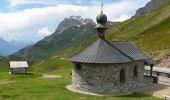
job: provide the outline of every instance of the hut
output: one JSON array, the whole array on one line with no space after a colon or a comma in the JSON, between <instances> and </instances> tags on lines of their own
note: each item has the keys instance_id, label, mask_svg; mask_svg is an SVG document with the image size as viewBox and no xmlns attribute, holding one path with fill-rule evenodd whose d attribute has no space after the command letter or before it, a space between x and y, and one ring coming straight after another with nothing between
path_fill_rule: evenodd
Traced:
<instances>
[{"instance_id":1,"label":"hut","mask_svg":"<svg viewBox=\"0 0 170 100\"><path fill-rule=\"evenodd\" d=\"M115 42L109 41L105 39L105 31L107 28L107 16L101 10L101 13L97 15L96 19L98 24L97 24L96 28L98 32L98 39L89 45L81 51L75 55L69 58L69 60L73 63L72 74L72 84L66 87L70 90L75 92L84 93L89 93L103 95L121 95L133 93L136 89L151 85L153 81L152 75L148 77L144 76L144 66L146 65L150 65L152 69L154 64L156 64L156 62L146 55L131 42ZM151 69L151 74L152 74L152 70Z\"/></svg>"},{"instance_id":2,"label":"hut","mask_svg":"<svg viewBox=\"0 0 170 100\"><path fill-rule=\"evenodd\" d=\"M10 70L11 74L27 74L27 71L28 65L27 61L12 61L8 62L10 63Z\"/></svg>"}]
</instances>

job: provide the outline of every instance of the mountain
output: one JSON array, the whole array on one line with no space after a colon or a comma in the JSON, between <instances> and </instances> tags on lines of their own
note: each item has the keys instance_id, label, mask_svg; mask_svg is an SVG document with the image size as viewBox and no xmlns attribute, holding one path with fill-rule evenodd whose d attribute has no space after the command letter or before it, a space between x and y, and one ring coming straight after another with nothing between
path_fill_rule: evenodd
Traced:
<instances>
[{"instance_id":1,"label":"mountain","mask_svg":"<svg viewBox=\"0 0 170 100\"><path fill-rule=\"evenodd\" d=\"M65 30L70 28L74 26L75 26L79 27L83 25L89 24L91 24L89 23L94 24L93 20L91 19L89 19L85 18L85 19L80 16L71 16L70 18L66 18L60 23L59 24L57 28L57 30Z\"/></svg>"},{"instance_id":2,"label":"mountain","mask_svg":"<svg viewBox=\"0 0 170 100\"><path fill-rule=\"evenodd\" d=\"M170 22L170 11L169 7L170 5L170 1L167 0L167 1L147 14L142 15L134 17L126 21L118 23L116 23L107 30L106 35L107 40L114 41L126 41L133 42L139 47L146 53L150 55L156 59L159 59L164 56L168 54L170 54L170 44L169 46L170 40ZM95 24L80 24L80 26L76 24L71 24L74 26L69 26L69 24L61 25L59 24L60 27L56 29L56 31L50 36L38 42L34 45L26 48L18 52L17 55L28 59L29 60L38 60L45 59L51 57L55 57L62 58L68 57L76 53L93 41L97 38L95 36L96 31L94 28ZM68 21L64 20L62 20L66 22L61 22L62 23L67 23L67 22ZM67 19L75 19L71 17ZM81 23L83 22L78 22Z\"/></svg>"},{"instance_id":3,"label":"mountain","mask_svg":"<svg viewBox=\"0 0 170 100\"><path fill-rule=\"evenodd\" d=\"M169 64L170 58L170 31L170 8L169 10L170 5L170 1L167 0L166 3L163 4L159 7L152 11L146 15L142 15L140 16L134 17L126 21L118 23L116 23L107 30L106 35L106 39L112 41L127 41L132 42L134 43L146 53L150 55L156 59L159 60L162 58L166 60L165 62L161 63L161 64L165 65L165 63ZM32 65L32 70L40 72L52 71L59 67L66 66L71 62L69 62L63 59L67 58L77 53L91 43L97 38L95 37L93 38L89 38L85 40L80 44L75 45L65 49L55 54L50 58L47 59L40 62L35 63L33 67ZM67 65L62 65L65 64Z\"/></svg>"},{"instance_id":4,"label":"mountain","mask_svg":"<svg viewBox=\"0 0 170 100\"><path fill-rule=\"evenodd\" d=\"M1 55L5 56L13 53L16 52L21 49L29 45L31 43L24 42L12 41L10 42L6 41L2 38L0 38L0 46L1 44L0 49L0 55Z\"/></svg>"},{"instance_id":5,"label":"mountain","mask_svg":"<svg viewBox=\"0 0 170 100\"><path fill-rule=\"evenodd\" d=\"M46 37L35 44L31 46L25 48L21 50L15 54L13 54L27 59L32 61L35 60L39 60L48 58L57 54L57 53L62 51L67 48L74 46L78 44L80 44L87 40L91 37L96 33L96 30L94 29L95 25L95 21L94 23L93 20L89 19L85 19L79 16L72 16L69 18L65 18L58 26L55 32L51 35L47 37Z\"/></svg>"},{"instance_id":6,"label":"mountain","mask_svg":"<svg viewBox=\"0 0 170 100\"><path fill-rule=\"evenodd\" d=\"M149 13L148 14L135 17L132 18L126 21L118 23L116 23L112 26L106 31L106 39L112 41L127 41L135 43L138 47L142 49L142 51L154 58L156 60L160 60L170 54L170 12L169 5L170 7L170 1L167 0L167 1L157 8ZM86 42L82 44L74 47L75 48L68 48L60 53L56 55L59 57L57 58L67 58L75 54L91 43L96 38L89 38L88 41L84 41Z\"/></svg>"},{"instance_id":7,"label":"mountain","mask_svg":"<svg viewBox=\"0 0 170 100\"><path fill-rule=\"evenodd\" d=\"M144 15L154 10L160 6L164 3L165 3L166 0L152 0L146 4L145 7L143 7L137 10L135 16L135 17L139 16Z\"/></svg>"}]
</instances>

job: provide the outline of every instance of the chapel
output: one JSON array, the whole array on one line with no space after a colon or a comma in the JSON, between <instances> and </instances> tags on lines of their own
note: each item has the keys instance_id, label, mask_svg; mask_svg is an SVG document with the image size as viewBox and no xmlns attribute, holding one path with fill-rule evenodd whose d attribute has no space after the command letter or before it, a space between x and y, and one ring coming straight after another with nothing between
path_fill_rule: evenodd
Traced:
<instances>
[{"instance_id":1,"label":"chapel","mask_svg":"<svg viewBox=\"0 0 170 100\"><path fill-rule=\"evenodd\" d=\"M153 84L152 71L153 65L157 63L156 62L148 56L143 53L134 43L130 42L122 42L124 41L116 42L108 41L105 37L105 31L108 29L107 24L107 17L103 12L101 9L101 13L97 15L96 22L97 20L97 26L95 27L98 33L98 39L89 45L81 51L75 55L69 58L69 60L73 63L72 74L72 84L66 87L70 90L76 92L88 93L92 93L104 95L121 95L133 93L136 89L142 88L150 85ZM151 69L149 77L144 75L144 69L145 65L149 65Z\"/></svg>"}]
</instances>

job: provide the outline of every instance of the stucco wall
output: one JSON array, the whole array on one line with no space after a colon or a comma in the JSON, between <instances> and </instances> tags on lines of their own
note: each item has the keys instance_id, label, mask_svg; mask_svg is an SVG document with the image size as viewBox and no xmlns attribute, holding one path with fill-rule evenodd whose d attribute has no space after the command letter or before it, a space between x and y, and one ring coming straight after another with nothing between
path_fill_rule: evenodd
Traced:
<instances>
[{"instance_id":1,"label":"stucco wall","mask_svg":"<svg viewBox=\"0 0 170 100\"><path fill-rule=\"evenodd\" d=\"M81 64L81 69L77 70L75 66L73 67L72 74L72 86L73 88L78 90L91 92L95 93L106 94L116 94L123 93L136 88L143 86L144 78L144 65L142 61L136 61L132 63L120 64ZM121 83L120 80L120 71L123 67L124 68L126 72L125 73L126 79L124 83ZM137 66L138 68L138 76L134 78L134 74L133 72L134 66Z\"/></svg>"}]
</instances>

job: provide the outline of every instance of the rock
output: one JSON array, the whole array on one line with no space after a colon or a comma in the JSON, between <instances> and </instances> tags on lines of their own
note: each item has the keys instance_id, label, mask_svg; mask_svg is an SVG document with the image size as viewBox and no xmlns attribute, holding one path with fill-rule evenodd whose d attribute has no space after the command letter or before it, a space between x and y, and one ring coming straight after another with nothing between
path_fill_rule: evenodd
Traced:
<instances>
[{"instance_id":1,"label":"rock","mask_svg":"<svg viewBox=\"0 0 170 100\"><path fill-rule=\"evenodd\" d=\"M151 1L147 3L144 7L137 10L135 16L133 17L135 17L147 14L148 13L149 13L162 5L166 0L151 0Z\"/></svg>"},{"instance_id":2,"label":"rock","mask_svg":"<svg viewBox=\"0 0 170 100\"><path fill-rule=\"evenodd\" d=\"M79 27L83 25L90 24L95 25L95 21L94 23L92 19L85 18L85 19L80 16L71 16L70 18L66 18L58 25L57 30L61 30L59 31L67 29L71 27L75 26Z\"/></svg>"},{"instance_id":3,"label":"rock","mask_svg":"<svg viewBox=\"0 0 170 100\"><path fill-rule=\"evenodd\" d=\"M169 67L170 69L170 56L168 56L164 58L161 60L160 66L165 67Z\"/></svg>"}]
</instances>

